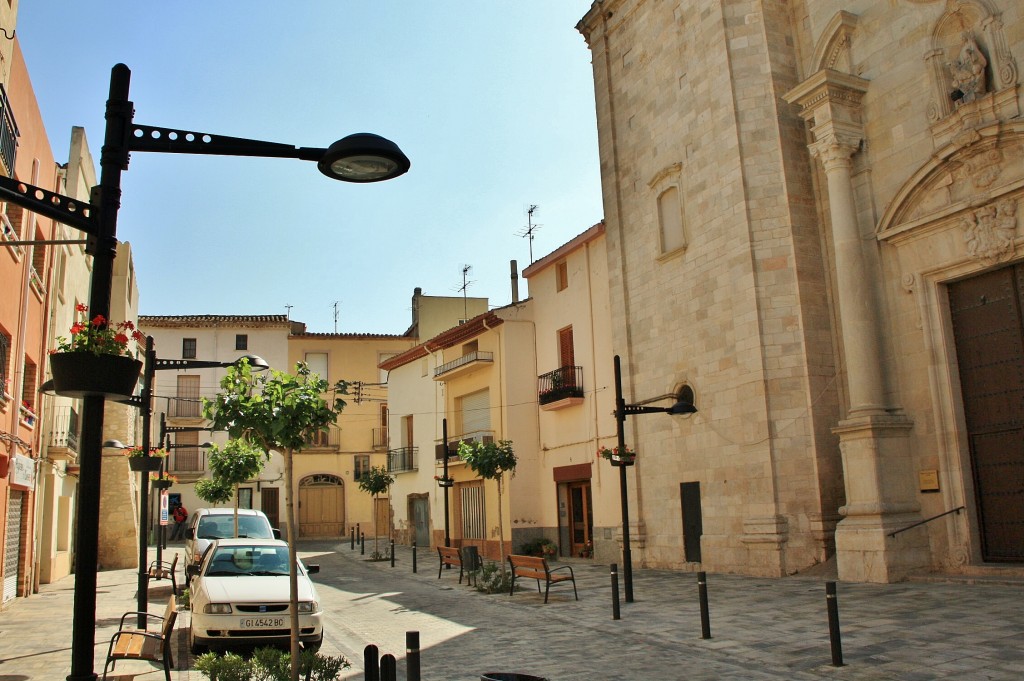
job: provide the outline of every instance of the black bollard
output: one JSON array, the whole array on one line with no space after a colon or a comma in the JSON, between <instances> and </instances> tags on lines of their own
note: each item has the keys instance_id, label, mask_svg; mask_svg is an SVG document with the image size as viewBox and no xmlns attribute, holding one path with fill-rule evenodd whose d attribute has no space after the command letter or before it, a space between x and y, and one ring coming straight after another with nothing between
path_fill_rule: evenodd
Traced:
<instances>
[{"instance_id":1,"label":"black bollard","mask_svg":"<svg viewBox=\"0 0 1024 681\"><path fill-rule=\"evenodd\" d=\"M357 541L361 546L362 542L362 535L359 522L356 525L356 537Z\"/></svg>"},{"instance_id":2,"label":"black bollard","mask_svg":"<svg viewBox=\"0 0 1024 681\"><path fill-rule=\"evenodd\" d=\"M355 546L355 528L350 528L350 550L354 550Z\"/></svg>"},{"instance_id":3,"label":"black bollard","mask_svg":"<svg viewBox=\"0 0 1024 681\"><path fill-rule=\"evenodd\" d=\"M420 639L418 631L406 631L406 659L407 681L421 681L420 656Z\"/></svg>"},{"instance_id":4,"label":"black bollard","mask_svg":"<svg viewBox=\"0 0 1024 681\"><path fill-rule=\"evenodd\" d=\"M700 609L702 639L711 639L710 621L708 602L706 572L697 572Z\"/></svg>"},{"instance_id":5,"label":"black bollard","mask_svg":"<svg viewBox=\"0 0 1024 681\"><path fill-rule=\"evenodd\" d=\"M417 546L414 540L412 544L412 571L414 574L417 573Z\"/></svg>"},{"instance_id":6,"label":"black bollard","mask_svg":"<svg viewBox=\"0 0 1024 681\"><path fill-rule=\"evenodd\" d=\"M397 671L396 664L396 660L394 656L390 654L386 654L381 657L380 664L380 681L397 681L396 677Z\"/></svg>"},{"instance_id":7,"label":"black bollard","mask_svg":"<svg viewBox=\"0 0 1024 681\"><path fill-rule=\"evenodd\" d=\"M360 537L360 549L361 555L365 555L365 535L361 534Z\"/></svg>"},{"instance_id":8,"label":"black bollard","mask_svg":"<svg viewBox=\"0 0 1024 681\"><path fill-rule=\"evenodd\" d=\"M840 628L839 623L836 584L835 582L830 581L826 583L826 597L832 661L833 666L843 666L843 660Z\"/></svg>"},{"instance_id":9,"label":"black bollard","mask_svg":"<svg viewBox=\"0 0 1024 681\"><path fill-rule=\"evenodd\" d=\"M390 567L395 567L395 544L393 538L390 542Z\"/></svg>"},{"instance_id":10,"label":"black bollard","mask_svg":"<svg viewBox=\"0 0 1024 681\"><path fill-rule=\"evenodd\" d=\"M617 564L611 564L610 569L612 596L612 600L613 620L620 620L619 588L618 579L618 568Z\"/></svg>"},{"instance_id":11,"label":"black bollard","mask_svg":"<svg viewBox=\"0 0 1024 681\"><path fill-rule=\"evenodd\" d=\"M364 647L364 681L380 681L378 654L378 650L377 646L371 644Z\"/></svg>"}]
</instances>

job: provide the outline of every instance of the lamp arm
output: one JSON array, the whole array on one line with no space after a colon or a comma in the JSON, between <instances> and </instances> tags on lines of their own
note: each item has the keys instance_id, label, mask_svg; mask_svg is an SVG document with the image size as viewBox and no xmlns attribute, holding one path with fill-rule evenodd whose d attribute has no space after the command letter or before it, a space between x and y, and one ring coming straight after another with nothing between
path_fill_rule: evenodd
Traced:
<instances>
[{"instance_id":1,"label":"lamp arm","mask_svg":"<svg viewBox=\"0 0 1024 681\"><path fill-rule=\"evenodd\" d=\"M99 232L98 222L93 211L94 207L91 203L74 199L6 176L0 176L0 197L23 208L71 226L95 237Z\"/></svg>"},{"instance_id":2,"label":"lamp arm","mask_svg":"<svg viewBox=\"0 0 1024 681\"><path fill-rule=\"evenodd\" d=\"M199 368L220 368L225 366L224 362L208 360L174 359L155 359L154 366L154 370L175 370Z\"/></svg>"},{"instance_id":3,"label":"lamp arm","mask_svg":"<svg viewBox=\"0 0 1024 681\"><path fill-rule=\"evenodd\" d=\"M284 158L294 158L302 160L319 161L327 151L325 148L296 147L292 145L192 131L142 125L133 123L128 142L129 151L253 157Z\"/></svg>"}]
</instances>

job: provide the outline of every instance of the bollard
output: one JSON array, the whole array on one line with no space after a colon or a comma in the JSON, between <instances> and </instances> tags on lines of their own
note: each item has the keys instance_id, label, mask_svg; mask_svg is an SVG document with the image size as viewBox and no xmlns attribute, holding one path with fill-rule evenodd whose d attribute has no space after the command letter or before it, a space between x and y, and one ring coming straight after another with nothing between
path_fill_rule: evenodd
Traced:
<instances>
[{"instance_id":1,"label":"bollard","mask_svg":"<svg viewBox=\"0 0 1024 681\"><path fill-rule=\"evenodd\" d=\"M397 681L396 676L397 672L395 655L386 654L381 657L380 664L380 681Z\"/></svg>"},{"instance_id":2,"label":"bollard","mask_svg":"<svg viewBox=\"0 0 1024 681\"><path fill-rule=\"evenodd\" d=\"M390 542L390 567L395 568L395 544L393 538Z\"/></svg>"},{"instance_id":3,"label":"bollard","mask_svg":"<svg viewBox=\"0 0 1024 681\"><path fill-rule=\"evenodd\" d=\"M378 657L378 650L377 646L371 644L364 647L364 681L380 681Z\"/></svg>"},{"instance_id":4,"label":"bollard","mask_svg":"<svg viewBox=\"0 0 1024 681\"><path fill-rule=\"evenodd\" d=\"M617 564L611 564L610 569L612 596L612 600L613 620L620 620L619 588L618 581L618 568Z\"/></svg>"},{"instance_id":5,"label":"bollard","mask_svg":"<svg viewBox=\"0 0 1024 681\"><path fill-rule=\"evenodd\" d=\"M417 546L415 540L412 544L412 571L415 575L417 572Z\"/></svg>"},{"instance_id":6,"label":"bollard","mask_svg":"<svg viewBox=\"0 0 1024 681\"><path fill-rule=\"evenodd\" d=\"M355 546L355 528L350 528L350 550L354 550Z\"/></svg>"},{"instance_id":7,"label":"bollard","mask_svg":"<svg viewBox=\"0 0 1024 681\"><path fill-rule=\"evenodd\" d=\"M711 639L709 611L708 602L706 572L698 572L698 586L700 609L702 639Z\"/></svg>"},{"instance_id":8,"label":"bollard","mask_svg":"<svg viewBox=\"0 0 1024 681\"><path fill-rule=\"evenodd\" d=\"M843 666L841 635L839 624L836 586L836 582L830 581L826 583L826 598L829 628L829 633L832 661L833 666Z\"/></svg>"},{"instance_id":9,"label":"bollard","mask_svg":"<svg viewBox=\"0 0 1024 681\"><path fill-rule=\"evenodd\" d=\"M406 631L406 669L407 681L421 681L420 656L420 640L418 631Z\"/></svg>"},{"instance_id":10,"label":"bollard","mask_svg":"<svg viewBox=\"0 0 1024 681\"><path fill-rule=\"evenodd\" d=\"M365 555L365 536L364 534L360 534L360 551L361 555Z\"/></svg>"},{"instance_id":11,"label":"bollard","mask_svg":"<svg viewBox=\"0 0 1024 681\"><path fill-rule=\"evenodd\" d=\"M359 522L356 525L356 531L355 529L356 535L357 543L362 544L362 535Z\"/></svg>"}]
</instances>

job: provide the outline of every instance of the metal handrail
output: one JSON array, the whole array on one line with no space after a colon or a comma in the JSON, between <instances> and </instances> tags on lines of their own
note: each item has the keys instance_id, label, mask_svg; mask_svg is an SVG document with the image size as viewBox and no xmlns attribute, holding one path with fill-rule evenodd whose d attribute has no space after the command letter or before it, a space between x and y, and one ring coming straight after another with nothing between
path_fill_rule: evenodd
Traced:
<instances>
[{"instance_id":1,"label":"metal handrail","mask_svg":"<svg viewBox=\"0 0 1024 681\"><path fill-rule=\"evenodd\" d=\"M899 529L888 534L889 537L893 537L900 533L924 524L953 513L959 514L960 511L965 509L965 506L961 506L951 510L948 510L944 512L921 521L916 522L903 528Z\"/></svg>"}]
</instances>

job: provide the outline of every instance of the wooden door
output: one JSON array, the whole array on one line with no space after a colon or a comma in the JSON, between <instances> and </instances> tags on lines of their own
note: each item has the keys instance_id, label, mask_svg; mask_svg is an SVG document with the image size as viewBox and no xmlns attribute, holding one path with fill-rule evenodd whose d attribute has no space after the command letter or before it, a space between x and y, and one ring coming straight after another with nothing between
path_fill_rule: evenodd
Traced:
<instances>
[{"instance_id":1,"label":"wooden door","mask_svg":"<svg viewBox=\"0 0 1024 681\"><path fill-rule=\"evenodd\" d=\"M591 487L589 482L576 482L568 484L570 555L574 556L589 555L592 548L592 510Z\"/></svg>"},{"instance_id":2,"label":"wooden door","mask_svg":"<svg viewBox=\"0 0 1024 681\"><path fill-rule=\"evenodd\" d=\"M337 537L343 533L344 527L343 487L336 484L330 485L323 484L319 485L299 485L299 537Z\"/></svg>"},{"instance_id":3,"label":"wooden door","mask_svg":"<svg viewBox=\"0 0 1024 681\"><path fill-rule=\"evenodd\" d=\"M975 492L983 559L987 561L1019 561L1024 558L1024 461L1024 287L1024 266L1016 265L985 273L948 286L951 317L954 334Z\"/></svg>"},{"instance_id":4,"label":"wooden door","mask_svg":"<svg viewBox=\"0 0 1024 681\"><path fill-rule=\"evenodd\" d=\"M413 539L418 547L430 547L429 498L425 496L417 497L411 497L409 501L409 517L411 518L413 527Z\"/></svg>"},{"instance_id":5,"label":"wooden door","mask_svg":"<svg viewBox=\"0 0 1024 681\"><path fill-rule=\"evenodd\" d=\"M280 520L279 489L272 487L262 487L260 494L260 509L267 517L272 528L281 529Z\"/></svg>"},{"instance_id":6,"label":"wooden door","mask_svg":"<svg viewBox=\"0 0 1024 681\"><path fill-rule=\"evenodd\" d=\"M374 527L377 537L384 539L392 537L390 527L391 520L390 499L386 497L375 499L375 520Z\"/></svg>"}]
</instances>

